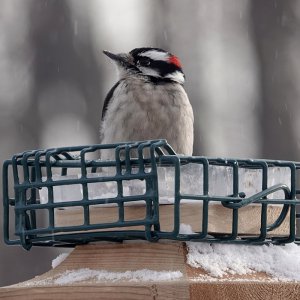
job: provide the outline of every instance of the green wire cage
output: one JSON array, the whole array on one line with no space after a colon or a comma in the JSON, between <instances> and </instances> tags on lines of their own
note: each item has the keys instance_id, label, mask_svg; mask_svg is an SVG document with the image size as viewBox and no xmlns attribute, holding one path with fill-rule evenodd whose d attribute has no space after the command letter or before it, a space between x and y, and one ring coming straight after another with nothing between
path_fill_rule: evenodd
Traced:
<instances>
[{"instance_id":1,"label":"green wire cage","mask_svg":"<svg viewBox=\"0 0 300 300\"><path fill-rule=\"evenodd\" d=\"M134 239L144 239L152 242L164 239L187 241L199 241L229 243L244 243L257 244L270 243L281 244L299 241L296 236L296 207L299 203L297 197L300 193L297 183L297 174L300 167L300 163L286 161L212 158L197 156L185 156L177 155L164 139L140 142L81 146L29 151L14 155L11 160L4 161L3 169L4 240L7 245L20 245L27 250L34 246L73 246L98 241L120 241ZM253 204L259 212L258 232L250 235L240 232L241 210ZM162 226L164 216L162 211L166 206L161 203L163 196L160 189L160 170L171 170L168 194L169 199L168 208L171 212L171 225L167 229ZM194 213L199 213L195 220L199 225L198 229L192 232L182 232L179 227L182 222L182 203L202 204L193 209ZM209 212L216 203L227 213L227 232L212 232L209 225L212 221ZM228 194L212 192L215 183L212 168L226 170L230 179L226 184L230 187ZM242 189L241 174L254 171L259 175L258 187L252 195ZM270 184L270 170L288 170L288 181ZM187 174L183 171L193 166L193 184L197 191L189 192L181 179ZM268 216L269 207L276 204L280 209L275 219L270 220ZM130 206L130 210L143 209L143 215L127 219L126 215ZM58 221L68 219L68 214L74 207L79 222L65 222ZM101 160L99 154L103 151L110 151L113 155L111 160ZM283 225L287 224L287 231L278 235L271 235ZM106 214L107 208L113 208L116 216L110 220ZM60 192L67 187L70 191L69 199L65 199ZM91 214L96 210L102 213L103 217L96 218ZM143 187L133 193L128 192L135 185ZM76 188L78 193L74 196Z\"/></svg>"}]
</instances>

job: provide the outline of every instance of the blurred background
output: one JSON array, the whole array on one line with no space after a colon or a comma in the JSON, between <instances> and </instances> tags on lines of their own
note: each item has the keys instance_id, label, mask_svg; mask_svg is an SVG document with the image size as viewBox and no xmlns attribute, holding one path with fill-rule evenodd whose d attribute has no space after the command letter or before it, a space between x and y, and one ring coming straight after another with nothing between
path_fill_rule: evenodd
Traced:
<instances>
[{"instance_id":1,"label":"blurred background","mask_svg":"<svg viewBox=\"0 0 300 300\"><path fill-rule=\"evenodd\" d=\"M266 158L275 159L300 160L300 13L300 1L282 0L198 0L126 0L0 0L0 160L9 159L15 153L30 149L94 143L99 143L99 124L104 97L116 80L115 67L102 53L103 49L119 52L127 52L136 47L151 46L163 48L179 56L182 62L187 80L185 86L194 110L195 118L195 139L194 154L212 156ZM23 281L50 269L52 259L65 250L34 248L29 252L17 247L6 247L1 238L0 245L0 286ZM2 237L2 221L0 231Z\"/></svg>"}]
</instances>

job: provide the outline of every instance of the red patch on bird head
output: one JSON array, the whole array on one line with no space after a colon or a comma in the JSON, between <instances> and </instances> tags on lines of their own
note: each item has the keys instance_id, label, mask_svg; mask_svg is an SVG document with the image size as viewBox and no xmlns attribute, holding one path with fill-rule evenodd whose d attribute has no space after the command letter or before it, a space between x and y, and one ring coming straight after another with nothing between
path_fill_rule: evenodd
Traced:
<instances>
[{"instance_id":1,"label":"red patch on bird head","mask_svg":"<svg viewBox=\"0 0 300 300\"><path fill-rule=\"evenodd\" d=\"M169 60L169 62L173 64L179 68L181 68L181 63L178 57L174 55L171 55L168 60Z\"/></svg>"}]
</instances>

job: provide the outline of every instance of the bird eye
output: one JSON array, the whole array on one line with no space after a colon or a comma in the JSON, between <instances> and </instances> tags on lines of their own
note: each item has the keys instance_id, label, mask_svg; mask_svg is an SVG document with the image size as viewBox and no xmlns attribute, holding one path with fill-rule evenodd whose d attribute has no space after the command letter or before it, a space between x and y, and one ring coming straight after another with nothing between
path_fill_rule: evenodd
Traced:
<instances>
[{"instance_id":1,"label":"bird eye","mask_svg":"<svg viewBox=\"0 0 300 300\"><path fill-rule=\"evenodd\" d=\"M140 58L137 62L138 65L143 66L149 66L151 64L151 60L150 59L145 57L146 58L142 57L144 58Z\"/></svg>"}]
</instances>

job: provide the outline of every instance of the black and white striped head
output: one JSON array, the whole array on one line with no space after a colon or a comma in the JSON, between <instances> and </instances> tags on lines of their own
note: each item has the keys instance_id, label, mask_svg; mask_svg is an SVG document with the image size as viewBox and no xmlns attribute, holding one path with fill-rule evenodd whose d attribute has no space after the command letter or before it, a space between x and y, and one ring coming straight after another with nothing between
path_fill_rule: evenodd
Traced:
<instances>
[{"instance_id":1,"label":"black and white striped head","mask_svg":"<svg viewBox=\"0 0 300 300\"><path fill-rule=\"evenodd\" d=\"M124 53L120 54L114 54L107 51L103 51L108 57L115 61L120 72L120 77L122 77L132 73L133 74L137 74L144 75L148 79L153 82L177 82L183 85L185 78L181 65L180 60L174 55L168 52L158 48L143 47L145 48L138 48L134 49L127 54Z\"/></svg>"}]
</instances>

